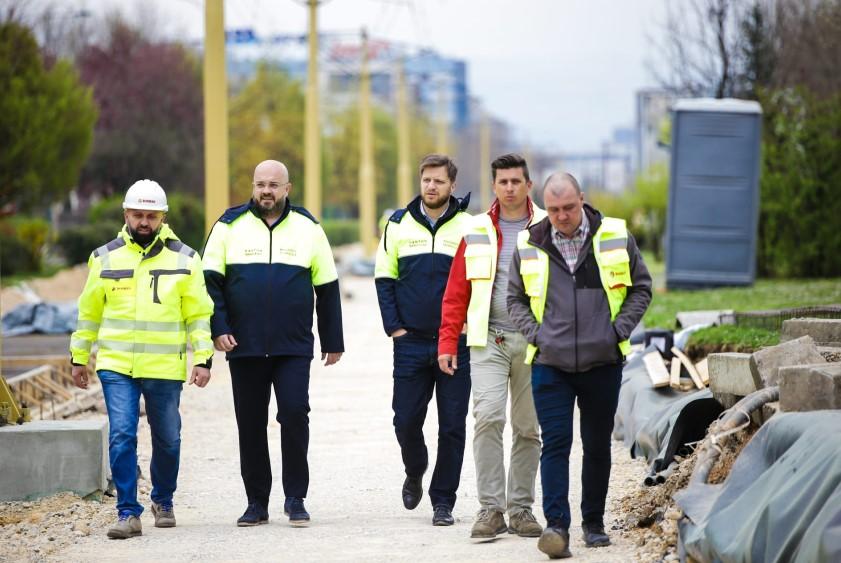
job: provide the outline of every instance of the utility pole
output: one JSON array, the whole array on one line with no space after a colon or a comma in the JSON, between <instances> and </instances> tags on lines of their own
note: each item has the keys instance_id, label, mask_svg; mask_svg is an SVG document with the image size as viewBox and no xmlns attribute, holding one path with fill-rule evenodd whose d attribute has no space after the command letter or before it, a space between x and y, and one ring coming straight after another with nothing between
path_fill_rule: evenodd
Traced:
<instances>
[{"instance_id":1,"label":"utility pole","mask_svg":"<svg viewBox=\"0 0 841 563\"><path fill-rule=\"evenodd\" d=\"M490 208L491 200L491 188L492 182L490 168L490 134L489 117L486 109L481 110L479 137L480 135L480 140L479 144L480 152L479 158L480 162L479 185L481 207L483 211Z\"/></svg>"},{"instance_id":2,"label":"utility pole","mask_svg":"<svg viewBox=\"0 0 841 563\"><path fill-rule=\"evenodd\" d=\"M398 148L397 185L397 207L406 205L411 198L411 189L412 178L410 160L410 126L407 91L405 73L405 61L401 58L398 63L397 96L397 138Z\"/></svg>"},{"instance_id":3,"label":"utility pole","mask_svg":"<svg viewBox=\"0 0 841 563\"><path fill-rule=\"evenodd\" d=\"M225 62L224 0L205 0L205 28L203 74L205 152L205 227L208 234L217 219L229 205L229 165L227 107L227 86Z\"/></svg>"},{"instance_id":4,"label":"utility pole","mask_svg":"<svg viewBox=\"0 0 841 563\"><path fill-rule=\"evenodd\" d=\"M305 104L305 126L304 205L315 217L320 217L322 212L321 181L321 144L319 120L318 61L318 45L317 14L318 0L307 0L309 13L307 82Z\"/></svg>"},{"instance_id":5,"label":"utility pole","mask_svg":"<svg viewBox=\"0 0 841 563\"><path fill-rule=\"evenodd\" d=\"M360 237L366 256L370 256L375 252L377 243L375 235L376 222L375 211L376 207L375 192L373 141L373 129L370 102L370 84L368 42L367 33L363 28L361 38L362 51L361 58L359 111L360 143L359 182L359 215Z\"/></svg>"},{"instance_id":6,"label":"utility pole","mask_svg":"<svg viewBox=\"0 0 841 563\"><path fill-rule=\"evenodd\" d=\"M436 152L440 154L448 154L448 127L447 118L446 87L443 77L438 82L438 98L436 138Z\"/></svg>"}]
</instances>

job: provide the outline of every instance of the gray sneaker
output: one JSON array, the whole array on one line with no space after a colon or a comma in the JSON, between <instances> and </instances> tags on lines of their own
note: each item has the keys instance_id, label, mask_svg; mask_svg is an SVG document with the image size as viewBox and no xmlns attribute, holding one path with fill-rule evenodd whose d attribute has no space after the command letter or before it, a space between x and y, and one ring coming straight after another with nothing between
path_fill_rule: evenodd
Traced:
<instances>
[{"instance_id":1,"label":"gray sneaker","mask_svg":"<svg viewBox=\"0 0 841 563\"><path fill-rule=\"evenodd\" d=\"M550 559L570 558L572 555L569 549L569 534L566 528L548 526L543 532L539 538L537 546L540 551L549 556Z\"/></svg>"},{"instance_id":2,"label":"gray sneaker","mask_svg":"<svg viewBox=\"0 0 841 563\"><path fill-rule=\"evenodd\" d=\"M493 538L500 534L505 533L508 528L506 524L505 519L502 513L490 508L481 508L477 514L476 519L471 531L471 538Z\"/></svg>"},{"instance_id":3,"label":"gray sneaker","mask_svg":"<svg viewBox=\"0 0 841 563\"><path fill-rule=\"evenodd\" d=\"M176 522L172 504L159 504L152 502L151 509L155 519L155 527L162 528L171 528L176 526Z\"/></svg>"},{"instance_id":4,"label":"gray sneaker","mask_svg":"<svg viewBox=\"0 0 841 563\"><path fill-rule=\"evenodd\" d=\"M126 539L128 538L142 535L142 528L140 519L136 516L128 514L121 514L119 517L118 522L107 531L107 536L112 539Z\"/></svg>"},{"instance_id":5,"label":"gray sneaker","mask_svg":"<svg viewBox=\"0 0 841 563\"><path fill-rule=\"evenodd\" d=\"M521 537L540 537L544 529L536 520L530 508L526 507L512 512L509 517L509 521L508 532L512 534L516 534Z\"/></svg>"}]
</instances>

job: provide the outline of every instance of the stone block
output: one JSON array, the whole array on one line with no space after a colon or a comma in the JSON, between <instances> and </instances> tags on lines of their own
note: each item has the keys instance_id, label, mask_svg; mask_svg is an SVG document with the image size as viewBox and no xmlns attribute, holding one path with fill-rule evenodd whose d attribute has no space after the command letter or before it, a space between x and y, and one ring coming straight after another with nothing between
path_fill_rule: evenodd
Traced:
<instances>
[{"instance_id":1,"label":"stone block","mask_svg":"<svg viewBox=\"0 0 841 563\"><path fill-rule=\"evenodd\" d=\"M713 396L716 401L726 410L731 408L743 397L729 393L723 393L713 392Z\"/></svg>"},{"instance_id":2,"label":"stone block","mask_svg":"<svg viewBox=\"0 0 841 563\"><path fill-rule=\"evenodd\" d=\"M803 336L796 339L787 341L775 346L763 348L751 355L750 366L755 380L761 382L760 387L770 387L778 384L778 372L780 367L823 363L826 361L810 336Z\"/></svg>"},{"instance_id":3,"label":"stone block","mask_svg":"<svg viewBox=\"0 0 841 563\"><path fill-rule=\"evenodd\" d=\"M780 410L787 412L800 412L831 409L841 409L841 364L835 363L818 364L784 367L780 369L779 376L780 398Z\"/></svg>"},{"instance_id":4,"label":"stone block","mask_svg":"<svg viewBox=\"0 0 841 563\"><path fill-rule=\"evenodd\" d=\"M778 400L773 402L767 403L762 407L761 412L762 424L763 424L769 421L771 417L775 415L780 409L780 405Z\"/></svg>"},{"instance_id":5,"label":"stone block","mask_svg":"<svg viewBox=\"0 0 841 563\"><path fill-rule=\"evenodd\" d=\"M698 311L684 311L676 313L676 319L679 327L684 328L696 325L720 325L720 320L722 315L732 314L733 310L702 310Z\"/></svg>"},{"instance_id":6,"label":"stone block","mask_svg":"<svg viewBox=\"0 0 841 563\"><path fill-rule=\"evenodd\" d=\"M82 496L107 488L108 463L107 442L108 426L106 418L70 421L35 421L21 425L0 427L0 501L34 499L64 491L70 491Z\"/></svg>"},{"instance_id":7,"label":"stone block","mask_svg":"<svg viewBox=\"0 0 841 563\"><path fill-rule=\"evenodd\" d=\"M795 339L806 335L811 336L818 346L841 347L841 319L831 319L802 318L787 320L783 322L781 334L781 341L786 341Z\"/></svg>"},{"instance_id":8,"label":"stone block","mask_svg":"<svg viewBox=\"0 0 841 563\"><path fill-rule=\"evenodd\" d=\"M707 356L710 381L709 387L714 394L730 394L740 396L745 396L761 388L761 380L755 378L750 366L751 355L743 353L717 353Z\"/></svg>"}]
</instances>

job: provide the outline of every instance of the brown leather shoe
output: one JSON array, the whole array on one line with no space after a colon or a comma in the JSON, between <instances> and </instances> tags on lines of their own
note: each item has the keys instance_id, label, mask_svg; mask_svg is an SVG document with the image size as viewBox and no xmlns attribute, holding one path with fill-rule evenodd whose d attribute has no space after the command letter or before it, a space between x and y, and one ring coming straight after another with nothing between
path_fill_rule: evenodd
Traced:
<instances>
[{"instance_id":1,"label":"brown leather shoe","mask_svg":"<svg viewBox=\"0 0 841 563\"><path fill-rule=\"evenodd\" d=\"M488 508L481 508L477 514L476 519L471 531L471 538L493 538L500 534L505 533L508 529L503 514L495 510Z\"/></svg>"},{"instance_id":2,"label":"brown leather shoe","mask_svg":"<svg viewBox=\"0 0 841 563\"><path fill-rule=\"evenodd\" d=\"M530 508L526 507L512 512L509 517L509 521L508 532L512 534L516 534L521 537L538 537L543 533L543 528L536 520Z\"/></svg>"}]
</instances>

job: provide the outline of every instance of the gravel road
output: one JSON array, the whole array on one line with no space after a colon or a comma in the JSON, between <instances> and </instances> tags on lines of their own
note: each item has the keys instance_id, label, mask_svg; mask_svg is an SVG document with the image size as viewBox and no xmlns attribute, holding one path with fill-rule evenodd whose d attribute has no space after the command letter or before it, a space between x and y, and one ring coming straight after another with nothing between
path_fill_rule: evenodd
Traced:
<instances>
[{"instance_id":1,"label":"gravel road","mask_svg":"<svg viewBox=\"0 0 841 563\"><path fill-rule=\"evenodd\" d=\"M251 528L237 528L234 523L246 504L239 473L238 451L229 375L224 358L216 354L212 380L205 390L187 386L182 397L183 432L180 477L175 499L177 529L155 529L149 509L143 515L144 536L124 541L108 540L104 535L113 510L113 499L99 503L67 501L70 509L17 523L7 523L0 528L0 542L11 552L36 560L85 561L273 561L284 560L307 561L412 561L453 560L543 561L547 558L536 549L536 540L507 535L481 542L468 538L474 513L478 509L472 453L472 414L468 418L468 443L458 501L454 511L455 527L431 527L431 509L427 499L414 511L405 511L399 496L404 473L391 421L391 343L382 333L372 279L347 277L342 280L347 352L340 363L327 369L314 361L311 380L310 490L307 502L313 524L304 530L290 527L283 515L278 424L271 418L269 432L275 482L268 525ZM576 561L631 561L637 559L634 543L613 531L614 546L595 550L585 548L580 537L579 488L581 445L576 439L571 461L573 520L571 548ZM614 464L608 505L638 487L645 472L645 464L631 459L619 442L614 443ZM141 468L146 475L151 451L148 425L142 420L139 442ZM425 428L433 460L435 448L435 414L433 401ZM539 484L535 513L543 524ZM11 509L8 503L0 506L0 525ZM50 528L51 541L45 538L49 519L59 522ZM607 514L608 527L622 515ZM141 495L148 507L147 493Z\"/></svg>"}]
</instances>

